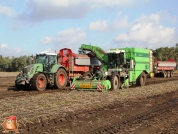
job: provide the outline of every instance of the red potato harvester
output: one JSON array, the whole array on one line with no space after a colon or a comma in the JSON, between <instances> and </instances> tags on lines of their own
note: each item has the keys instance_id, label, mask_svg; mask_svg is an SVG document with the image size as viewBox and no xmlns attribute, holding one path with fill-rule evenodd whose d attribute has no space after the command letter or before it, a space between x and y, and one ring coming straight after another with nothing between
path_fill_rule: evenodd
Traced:
<instances>
[{"instance_id":1,"label":"red potato harvester","mask_svg":"<svg viewBox=\"0 0 178 134\"><path fill-rule=\"evenodd\" d=\"M65 67L66 68L69 80L74 77L84 76L85 77L90 77L92 76L92 72L94 72L99 69L100 64L102 64L96 59L97 58L88 54L77 54L73 53L71 49L67 48L64 48L60 50L58 54L58 63Z\"/></svg>"}]
</instances>

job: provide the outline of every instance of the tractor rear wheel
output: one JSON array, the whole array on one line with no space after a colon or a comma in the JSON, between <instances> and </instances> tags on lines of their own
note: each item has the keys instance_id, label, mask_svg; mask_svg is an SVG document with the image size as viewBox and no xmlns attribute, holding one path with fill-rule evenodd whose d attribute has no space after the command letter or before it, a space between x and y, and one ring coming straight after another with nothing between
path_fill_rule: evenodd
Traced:
<instances>
[{"instance_id":1,"label":"tractor rear wheel","mask_svg":"<svg viewBox=\"0 0 178 134\"><path fill-rule=\"evenodd\" d=\"M111 77L111 90L116 90L120 88L120 78L118 74L119 73L113 73Z\"/></svg>"},{"instance_id":2,"label":"tractor rear wheel","mask_svg":"<svg viewBox=\"0 0 178 134\"><path fill-rule=\"evenodd\" d=\"M137 79L137 86L144 86L146 82L146 76L145 72L142 72L138 78Z\"/></svg>"},{"instance_id":3,"label":"tractor rear wheel","mask_svg":"<svg viewBox=\"0 0 178 134\"><path fill-rule=\"evenodd\" d=\"M55 75L55 77L54 84L55 88L61 89L66 87L68 78L67 75L66 71L62 68L59 68Z\"/></svg>"},{"instance_id":4,"label":"tractor rear wheel","mask_svg":"<svg viewBox=\"0 0 178 134\"><path fill-rule=\"evenodd\" d=\"M37 73L37 75L36 73L32 79L32 88L38 90L38 91L42 91L46 89L47 82L46 77L45 75L41 73Z\"/></svg>"}]
</instances>

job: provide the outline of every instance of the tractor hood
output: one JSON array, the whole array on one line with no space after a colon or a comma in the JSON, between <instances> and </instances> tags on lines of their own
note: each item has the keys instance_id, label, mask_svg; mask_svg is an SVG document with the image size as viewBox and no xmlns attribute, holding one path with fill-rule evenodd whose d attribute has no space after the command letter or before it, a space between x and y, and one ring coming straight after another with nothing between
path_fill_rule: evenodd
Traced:
<instances>
[{"instance_id":1,"label":"tractor hood","mask_svg":"<svg viewBox=\"0 0 178 134\"><path fill-rule=\"evenodd\" d=\"M37 64L32 64L25 67L24 68L19 75L17 75L15 82L17 84L23 84L27 83L28 84L31 79L34 75L35 74L38 72L42 72L43 70L43 64L41 63L35 63Z\"/></svg>"},{"instance_id":2,"label":"tractor hood","mask_svg":"<svg viewBox=\"0 0 178 134\"><path fill-rule=\"evenodd\" d=\"M35 63L37 64L33 64L26 66L23 70L23 75L27 77L29 79L31 79L36 72L43 72L44 68L42 63Z\"/></svg>"},{"instance_id":3,"label":"tractor hood","mask_svg":"<svg viewBox=\"0 0 178 134\"><path fill-rule=\"evenodd\" d=\"M24 66L23 73L25 75L27 75L30 70L34 65L35 64L30 64L32 65L29 65L25 67Z\"/></svg>"}]
</instances>

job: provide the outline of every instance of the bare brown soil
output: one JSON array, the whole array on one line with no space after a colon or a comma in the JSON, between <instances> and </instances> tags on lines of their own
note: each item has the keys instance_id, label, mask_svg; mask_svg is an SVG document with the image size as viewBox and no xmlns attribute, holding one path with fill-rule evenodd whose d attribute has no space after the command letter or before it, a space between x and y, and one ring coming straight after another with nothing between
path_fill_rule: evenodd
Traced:
<instances>
[{"instance_id":1,"label":"bare brown soil","mask_svg":"<svg viewBox=\"0 0 178 134\"><path fill-rule=\"evenodd\" d=\"M171 78L159 78L147 79L147 86L143 87L135 87L116 91L100 92L57 90L47 90L43 92L33 91L16 91L14 85L15 75L9 74L8 75L0 76L0 117L0 123L3 122L4 117L12 115L16 115L20 124L19 129L20 133L37 134L37 133L52 134L64 134L68 133L75 134L118 134L122 133L139 134L152 134L159 133L168 134L166 133L174 134L178 133L178 76Z\"/></svg>"}]
</instances>

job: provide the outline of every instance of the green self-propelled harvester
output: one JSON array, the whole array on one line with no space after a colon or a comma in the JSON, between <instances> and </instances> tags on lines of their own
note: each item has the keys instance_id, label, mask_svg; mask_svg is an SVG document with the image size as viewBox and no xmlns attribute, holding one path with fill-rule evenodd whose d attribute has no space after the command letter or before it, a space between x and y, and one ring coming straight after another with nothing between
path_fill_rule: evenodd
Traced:
<instances>
[{"instance_id":1,"label":"green self-propelled harvester","mask_svg":"<svg viewBox=\"0 0 178 134\"><path fill-rule=\"evenodd\" d=\"M66 87L68 78L67 75L65 68L57 63L57 55L56 53L44 52L41 52L36 54L35 62L36 60L35 64L32 64L25 67L21 73L17 76L15 81L15 85L17 89L26 89L30 87L37 90L41 91L45 90L47 86L52 86L59 89L62 88Z\"/></svg>"},{"instance_id":2,"label":"green self-propelled harvester","mask_svg":"<svg viewBox=\"0 0 178 134\"><path fill-rule=\"evenodd\" d=\"M96 55L97 59L103 64L100 66L100 70L97 70L91 78L76 78L72 81L71 85L71 89L86 90L96 90L103 91L111 89L111 90L115 90L121 88L128 87L135 84L138 86L144 86L146 81L146 76L152 72L152 54L151 50L140 48L124 48L116 49L118 48L110 49L110 50L106 52L97 46L88 45L82 44L80 48L80 50L85 51L90 51Z\"/></svg>"}]
</instances>

